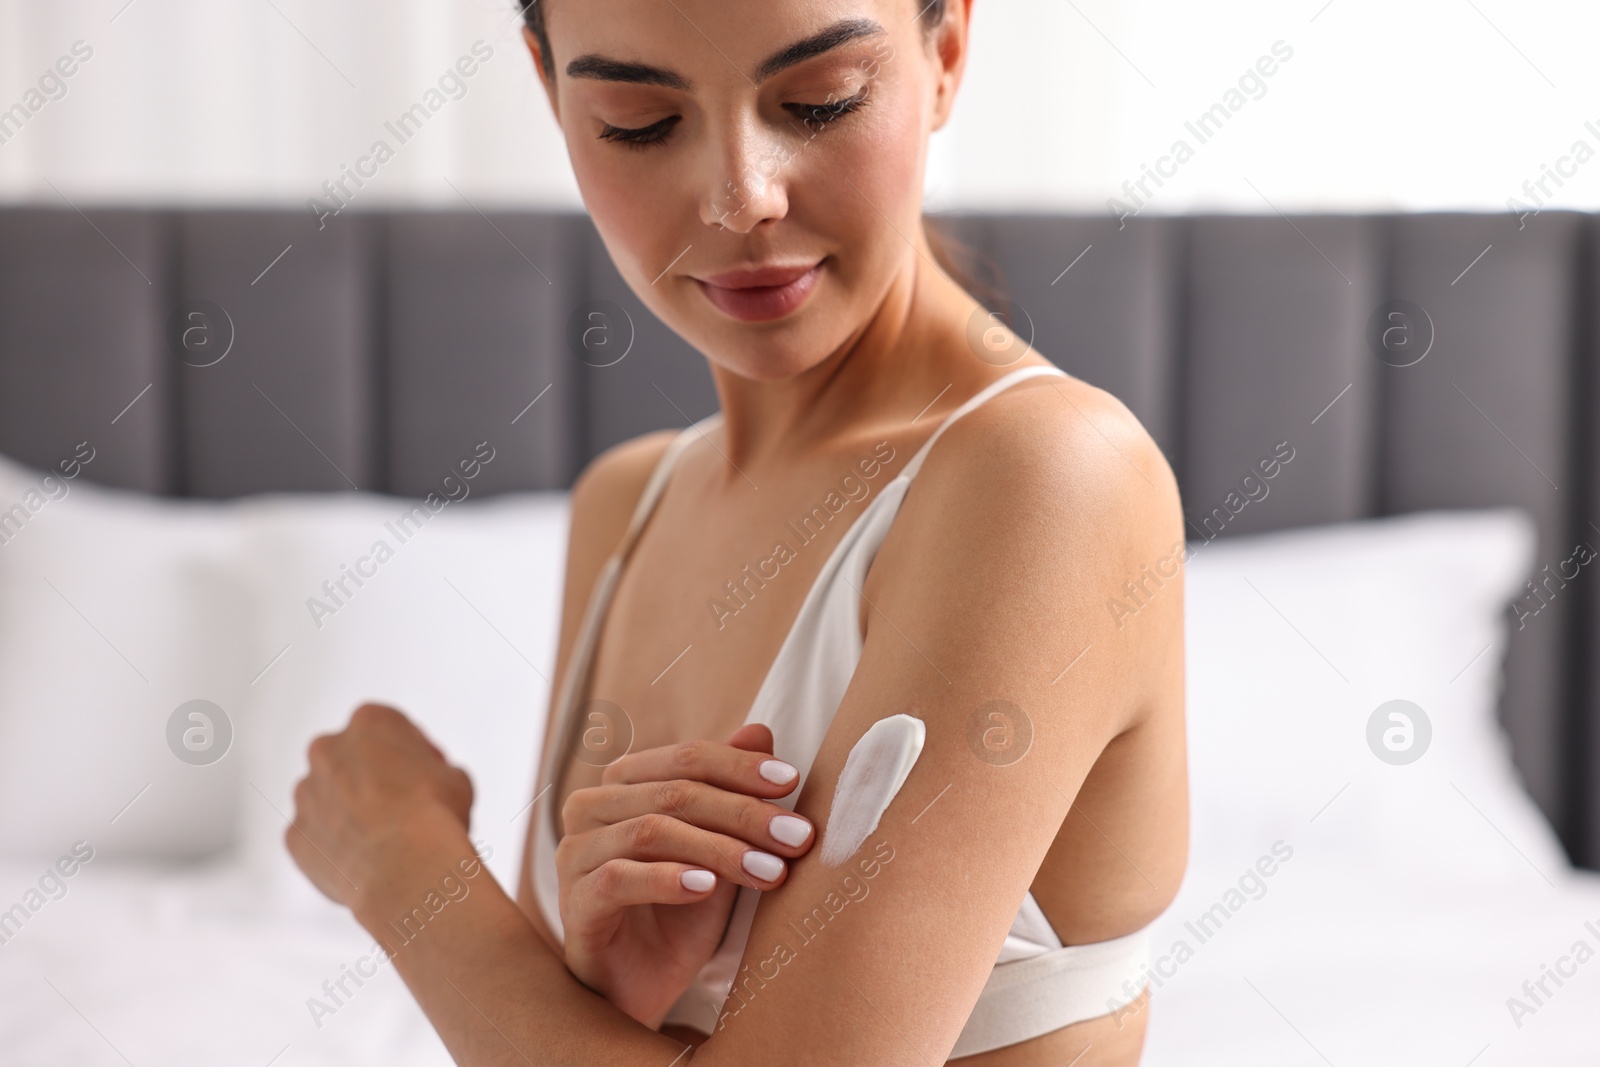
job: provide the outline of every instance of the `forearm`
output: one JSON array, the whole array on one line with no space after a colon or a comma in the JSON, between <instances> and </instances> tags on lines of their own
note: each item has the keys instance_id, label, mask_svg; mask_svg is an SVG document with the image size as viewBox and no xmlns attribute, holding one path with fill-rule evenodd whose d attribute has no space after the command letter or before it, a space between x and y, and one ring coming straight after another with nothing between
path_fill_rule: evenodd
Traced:
<instances>
[{"instance_id":1,"label":"forearm","mask_svg":"<svg viewBox=\"0 0 1600 1067\"><path fill-rule=\"evenodd\" d=\"M585 1067L616 1064L664 1067L684 1052L684 1044L645 1027L578 982L513 901L490 876L462 877L478 861L464 832L424 851L429 858L412 866L412 877L364 900L355 910L358 921L386 947L396 968L458 1064L469 1067L536 1064L540 1067ZM449 872L471 889L462 896L446 898L439 893L441 875Z\"/></svg>"}]
</instances>

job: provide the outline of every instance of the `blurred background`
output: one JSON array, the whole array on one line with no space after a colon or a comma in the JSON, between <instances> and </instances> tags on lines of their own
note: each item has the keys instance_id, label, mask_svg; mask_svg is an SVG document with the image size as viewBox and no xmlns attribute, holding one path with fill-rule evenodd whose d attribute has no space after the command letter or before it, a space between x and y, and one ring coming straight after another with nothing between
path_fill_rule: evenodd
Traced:
<instances>
[{"instance_id":1,"label":"blurred background","mask_svg":"<svg viewBox=\"0 0 1600 1067\"><path fill-rule=\"evenodd\" d=\"M1556 0L1533 9L1500 0L1232 2L1202 7L1166 0L977 3L970 73L949 129L935 138L927 192L933 209L1100 211L1151 163L1279 40L1293 53L1228 127L1164 188L1154 210L1306 211L1503 210L1580 138L1593 142L1600 77L1590 50L1600 13L1582 0ZM580 203L558 134L512 20L499 0L208 4L195 0L5 2L0 4L0 62L8 105L78 39L95 55L0 153L0 195L12 201L114 203L301 205L382 134L382 128L479 38L496 51L469 89L361 193L361 204L459 207L463 196L481 205L577 209ZM1593 208L1600 200L1600 168L1577 166L1543 200L1554 207Z\"/></svg>"},{"instance_id":2,"label":"blurred background","mask_svg":"<svg viewBox=\"0 0 1600 1067\"><path fill-rule=\"evenodd\" d=\"M0 0L0 1059L9 1064L445 1064L449 1057L367 937L292 869L280 843L307 742L369 698L402 706L475 778L474 835L491 876L514 888L553 673L568 488L582 465L608 445L715 410L704 359L655 321L619 279L588 221L509 0L233 0ZM1191 5L1164 0L978 0L971 63L953 119L933 140L926 199L1003 321L1062 367L1118 395L1149 428L1179 475L1190 539L1186 590L1193 825L1190 871L1152 940L1149 1064L1593 1064L1600 1012L1600 615L1590 564L1600 550L1600 64L1600 6L1577 2L1308 0ZM1001 366L1019 355L985 348L979 323L973 354Z\"/></svg>"}]
</instances>

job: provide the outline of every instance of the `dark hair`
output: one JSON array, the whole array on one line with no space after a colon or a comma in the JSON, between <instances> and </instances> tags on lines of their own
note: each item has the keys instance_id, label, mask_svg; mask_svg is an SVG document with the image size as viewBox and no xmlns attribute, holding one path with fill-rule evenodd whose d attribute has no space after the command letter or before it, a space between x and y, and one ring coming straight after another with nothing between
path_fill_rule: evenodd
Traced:
<instances>
[{"instance_id":1,"label":"dark hair","mask_svg":"<svg viewBox=\"0 0 1600 1067\"><path fill-rule=\"evenodd\" d=\"M960 216L923 217L923 227L933 259L942 270L971 296L991 312L1014 311L1009 294L1008 281L999 265L992 256L964 240L959 231L966 228Z\"/></svg>"},{"instance_id":2,"label":"dark hair","mask_svg":"<svg viewBox=\"0 0 1600 1067\"><path fill-rule=\"evenodd\" d=\"M545 9L550 0L530 0L525 4L518 0L526 26L539 44L542 68L547 79L554 79L554 67L545 22ZM930 0L920 11L920 15L929 31L942 23L949 0Z\"/></svg>"},{"instance_id":3,"label":"dark hair","mask_svg":"<svg viewBox=\"0 0 1600 1067\"><path fill-rule=\"evenodd\" d=\"M939 266L959 284L993 310L1004 300L999 291L999 282L980 279L974 270L976 254L960 242L925 219L924 228L935 259ZM545 10L549 0L532 0L524 5L519 1L525 24L539 45L541 67L546 78L553 81L555 76L553 60L546 27ZM929 32L942 24L950 0L930 0L920 10L920 16Z\"/></svg>"}]
</instances>

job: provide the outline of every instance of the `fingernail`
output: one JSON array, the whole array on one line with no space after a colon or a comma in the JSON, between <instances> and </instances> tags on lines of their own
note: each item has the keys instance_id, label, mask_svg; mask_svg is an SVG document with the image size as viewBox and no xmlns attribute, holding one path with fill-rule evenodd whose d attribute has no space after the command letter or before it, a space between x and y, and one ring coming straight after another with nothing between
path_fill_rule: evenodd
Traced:
<instances>
[{"instance_id":1,"label":"fingernail","mask_svg":"<svg viewBox=\"0 0 1600 1067\"><path fill-rule=\"evenodd\" d=\"M789 764L778 760L767 760L760 764L758 770L761 776L773 784L784 785L794 780L798 773L797 769Z\"/></svg>"},{"instance_id":2,"label":"fingernail","mask_svg":"<svg viewBox=\"0 0 1600 1067\"><path fill-rule=\"evenodd\" d=\"M807 840L811 833L811 826L806 820L790 815L780 815L772 818L769 824L769 830L773 838L788 846L799 846Z\"/></svg>"},{"instance_id":3,"label":"fingernail","mask_svg":"<svg viewBox=\"0 0 1600 1067\"><path fill-rule=\"evenodd\" d=\"M713 888L716 883L716 877L713 872L705 870L687 870L680 875L680 881L684 888L692 892L704 892Z\"/></svg>"},{"instance_id":4,"label":"fingernail","mask_svg":"<svg viewBox=\"0 0 1600 1067\"><path fill-rule=\"evenodd\" d=\"M762 881L774 881L782 875L784 868L784 861L776 856L761 851L751 850L744 854L742 864L745 870L753 876Z\"/></svg>"}]
</instances>

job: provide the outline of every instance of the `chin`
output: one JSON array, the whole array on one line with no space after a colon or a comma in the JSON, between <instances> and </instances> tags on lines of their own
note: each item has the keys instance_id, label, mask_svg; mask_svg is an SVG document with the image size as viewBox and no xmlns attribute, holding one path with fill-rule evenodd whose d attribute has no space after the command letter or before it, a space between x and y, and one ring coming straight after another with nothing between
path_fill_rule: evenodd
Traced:
<instances>
[{"instance_id":1,"label":"chin","mask_svg":"<svg viewBox=\"0 0 1600 1067\"><path fill-rule=\"evenodd\" d=\"M798 334L780 339L768 332L739 329L733 331L717 330L717 340L700 348L711 362L726 371L754 381L780 381L796 377L818 366L834 351L837 345L804 343Z\"/></svg>"}]
</instances>

